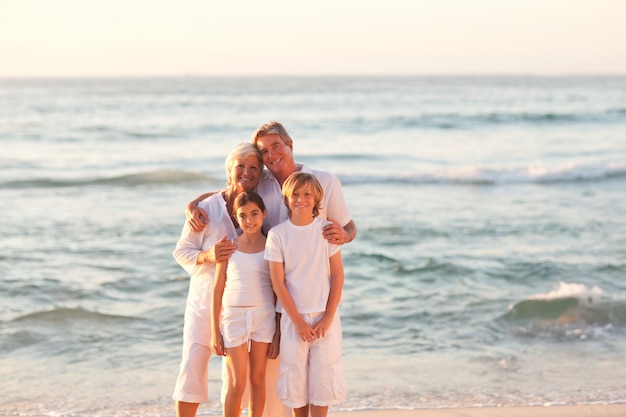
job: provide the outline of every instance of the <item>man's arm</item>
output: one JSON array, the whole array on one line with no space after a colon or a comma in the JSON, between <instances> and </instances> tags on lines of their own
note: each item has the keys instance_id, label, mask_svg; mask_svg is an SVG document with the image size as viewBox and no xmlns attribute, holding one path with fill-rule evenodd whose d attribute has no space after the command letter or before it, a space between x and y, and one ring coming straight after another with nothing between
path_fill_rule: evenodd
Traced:
<instances>
[{"instance_id":1,"label":"man's arm","mask_svg":"<svg viewBox=\"0 0 626 417\"><path fill-rule=\"evenodd\" d=\"M197 232L201 231L205 228L208 223L209 219L207 213L201 208L197 207L198 203L211 196L217 192L210 192L201 195L186 205L185 211L188 225L192 231Z\"/></svg>"},{"instance_id":2,"label":"man's arm","mask_svg":"<svg viewBox=\"0 0 626 417\"><path fill-rule=\"evenodd\" d=\"M343 227L333 220L329 218L328 220L333 223L326 225L323 229L323 234L324 238L330 242L330 243L340 245L351 242L355 238L357 234L357 230L353 220L350 221Z\"/></svg>"},{"instance_id":3,"label":"man's arm","mask_svg":"<svg viewBox=\"0 0 626 417\"><path fill-rule=\"evenodd\" d=\"M344 243L348 243L352 241L356 238L357 234L357 229L355 223L351 220L350 222L346 224L343 228L342 239L342 244Z\"/></svg>"}]
</instances>

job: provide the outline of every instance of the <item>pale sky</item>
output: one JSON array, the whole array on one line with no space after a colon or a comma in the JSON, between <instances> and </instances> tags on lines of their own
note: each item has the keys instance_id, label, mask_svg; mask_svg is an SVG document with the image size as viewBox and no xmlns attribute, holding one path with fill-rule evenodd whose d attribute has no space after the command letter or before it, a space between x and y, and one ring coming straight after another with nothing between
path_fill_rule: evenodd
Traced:
<instances>
[{"instance_id":1,"label":"pale sky","mask_svg":"<svg viewBox=\"0 0 626 417\"><path fill-rule=\"evenodd\" d=\"M0 0L0 77L63 76L294 75L375 75L524 74L547 75L576 74L626 74L626 0L317 0L311 1L277 0Z\"/></svg>"}]
</instances>

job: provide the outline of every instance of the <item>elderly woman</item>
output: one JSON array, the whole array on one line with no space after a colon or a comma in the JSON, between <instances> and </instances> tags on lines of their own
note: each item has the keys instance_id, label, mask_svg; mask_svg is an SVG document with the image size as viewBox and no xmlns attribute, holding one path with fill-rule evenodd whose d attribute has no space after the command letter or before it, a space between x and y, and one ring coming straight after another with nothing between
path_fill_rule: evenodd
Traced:
<instances>
[{"instance_id":1,"label":"elderly woman","mask_svg":"<svg viewBox=\"0 0 626 417\"><path fill-rule=\"evenodd\" d=\"M262 174L263 162L254 144L244 143L237 146L226 158L227 187L199 203L209 216L210 222L204 231L194 232L185 224L173 254L174 258L191 276L184 321L182 360L173 398L176 402L177 417L195 416L200 403L208 402L208 368L211 351L211 295L215 273L215 263L226 260L235 250L232 240L240 234L240 229L232 215L233 203L239 193L253 190L257 185Z\"/></svg>"}]
</instances>

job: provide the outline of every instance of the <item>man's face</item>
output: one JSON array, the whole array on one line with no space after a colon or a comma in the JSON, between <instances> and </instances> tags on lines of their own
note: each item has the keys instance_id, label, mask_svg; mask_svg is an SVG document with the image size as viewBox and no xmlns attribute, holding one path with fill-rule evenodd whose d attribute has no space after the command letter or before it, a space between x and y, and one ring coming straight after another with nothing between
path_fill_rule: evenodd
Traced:
<instances>
[{"instance_id":1,"label":"man's face","mask_svg":"<svg viewBox=\"0 0 626 417\"><path fill-rule=\"evenodd\" d=\"M274 174L280 173L284 170L292 167L294 163L293 161L292 146L286 145L282 138L277 134L268 134L268 135L261 137L256 140L256 144L262 156L263 161L268 170Z\"/></svg>"}]
</instances>

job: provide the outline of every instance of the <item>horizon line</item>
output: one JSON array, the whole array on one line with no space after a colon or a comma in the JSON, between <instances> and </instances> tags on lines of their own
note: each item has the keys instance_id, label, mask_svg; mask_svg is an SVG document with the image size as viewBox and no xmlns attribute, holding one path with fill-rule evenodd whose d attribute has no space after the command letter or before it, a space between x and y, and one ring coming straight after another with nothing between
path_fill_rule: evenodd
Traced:
<instances>
[{"instance_id":1,"label":"horizon line","mask_svg":"<svg viewBox=\"0 0 626 417\"><path fill-rule=\"evenodd\" d=\"M489 72L481 73L403 73L351 74L347 73L325 74L212 74L189 73L185 74L101 74L32 75L0 74L0 80L30 79L127 79L202 78L432 78L477 77L512 77L547 78L622 77L626 76L626 72L599 72L577 73L536 73L530 72L508 73Z\"/></svg>"}]
</instances>

